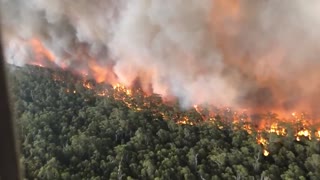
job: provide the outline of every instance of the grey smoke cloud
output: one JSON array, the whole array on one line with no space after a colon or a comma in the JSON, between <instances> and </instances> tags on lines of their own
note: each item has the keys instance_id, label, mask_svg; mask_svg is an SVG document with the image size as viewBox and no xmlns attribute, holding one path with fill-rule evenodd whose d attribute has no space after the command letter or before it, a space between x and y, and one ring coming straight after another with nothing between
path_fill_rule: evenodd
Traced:
<instances>
[{"instance_id":1,"label":"grey smoke cloud","mask_svg":"<svg viewBox=\"0 0 320 180\"><path fill-rule=\"evenodd\" d=\"M274 108L281 108L287 110L299 109L303 110L307 109L317 113L317 105L320 101L318 96L320 59L318 59L320 30L320 2L316 0L311 0L307 2L299 0L275 0L263 1L241 0L192 0L188 1L178 0L134 0L130 1L118 0L81 0L77 1L57 0L32 0L28 1L18 0L0 0L3 19L1 26L4 31L4 36L8 62L14 62L18 64L28 63L31 59L28 43L20 43L24 39L37 38L56 55L57 64L66 63L72 69L91 69L87 59L94 58L101 64L110 65L121 82L130 85L135 79L139 78L146 90L151 83L154 92L166 95L174 95L180 100L183 107L189 107L195 104L201 104L228 105L240 108L253 108L267 110Z\"/></svg>"}]
</instances>

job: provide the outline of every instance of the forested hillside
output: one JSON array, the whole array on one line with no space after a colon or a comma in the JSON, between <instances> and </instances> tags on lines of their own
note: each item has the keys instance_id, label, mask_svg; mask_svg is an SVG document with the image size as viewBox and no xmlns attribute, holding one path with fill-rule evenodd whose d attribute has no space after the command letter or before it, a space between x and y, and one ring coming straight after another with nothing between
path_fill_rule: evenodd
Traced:
<instances>
[{"instance_id":1,"label":"forested hillside","mask_svg":"<svg viewBox=\"0 0 320 180\"><path fill-rule=\"evenodd\" d=\"M162 179L166 180L173 179L292 179L320 179L320 144L316 137L306 138L296 141L294 135L289 133L285 136L280 136L273 133L261 133L269 140L265 148L257 142L258 133L253 130L249 133L244 127L249 125L244 122L232 123L226 111L225 116L216 116L213 121L200 122L201 115L194 110L182 111L177 104L166 105L158 95L145 96L139 91L125 92L121 87L114 89L110 86L96 83L92 81L85 81L81 78L60 70L52 70L31 66L21 68L9 67L9 79L13 100L19 132L22 156L21 160L24 165L26 179L72 179L76 180L85 179ZM189 118L189 123L183 124L177 123L180 118ZM263 155L264 148L268 149L269 155Z\"/></svg>"}]
</instances>

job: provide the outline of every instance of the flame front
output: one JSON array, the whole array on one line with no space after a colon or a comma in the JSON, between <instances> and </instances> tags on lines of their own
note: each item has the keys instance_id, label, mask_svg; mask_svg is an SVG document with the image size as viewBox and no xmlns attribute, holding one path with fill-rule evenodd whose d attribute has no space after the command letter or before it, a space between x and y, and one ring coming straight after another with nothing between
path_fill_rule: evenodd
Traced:
<instances>
[{"instance_id":1,"label":"flame front","mask_svg":"<svg viewBox=\"0 0 320 180\"><path fill-rule=\"evenodd\" d=\"M294 128L294 136L298 142L305 139L320 138L320 131L311 130L311 126L316 128L320 118L320 112L317 107L320 101L318 94L320 64L318 58L320 43L316 40L320 35L319 2L302 3L298 1L268 1L218 0L199 1L191 0L187 3L180 0L170 0L170 5L157 1L140 0L142 1L102 1L98 3L65 1L34 1L31 7L28 3L19 3L22 13L11 13L17 11L15 1L0 1L3 12L3 26L7 58L43 67L61 68L72 71L100 83L112 84L113 90L108 89L96 91L97 96L112 97L123 102L135 111L140 111L153 105L134 102L134 86L138 83L144 97L159 92L163 99L175 100L179 101L180 107L192 109L198 114L195 121L184 115L176 115L174 120L179 124L194 125L196 121L208 121L214 123L218 116L224 121L233 121L233 124L252 123L252 127L247 125L243 127L249 134L255 130L263 131L280 136L288 136L288 130L282 123L299 124ZM84 82L83 86L88 89L95 90L92 84ZM264 146L268 143L259 137L257 141ZM67 93L79 94L77 90L67 89ZM302 26L297 26L297 20L303 22ZM164 113L163 117L169 117Z\"/></svg>"}]
</instances>

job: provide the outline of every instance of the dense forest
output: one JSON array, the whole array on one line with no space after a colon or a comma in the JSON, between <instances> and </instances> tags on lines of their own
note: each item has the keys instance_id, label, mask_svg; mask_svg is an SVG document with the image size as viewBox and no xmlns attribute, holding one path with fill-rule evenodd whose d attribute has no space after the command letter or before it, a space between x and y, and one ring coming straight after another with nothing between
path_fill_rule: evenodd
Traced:
<instances>
[{"instance_id":1,"label":"dense forest","mask_svg":"<svg viewBox=\"0 0 320 180\"><path fill-rule=\"evenodd\" d=\"M8 71L10 85L19 133L22 157L21 161L23 165L26 179L72 179L76 180L85 179L124 179L199 179L203 180L216 179L301 179L320 179L320 144L316 137L302 138L299 142L290 131L284 136L273 133L249 131L245 129L249 125L245 122L232 123L232 112L224 112L220 115L215 116L213 121L201 121L202 117L195 109L185 110L180 109L178 103L165 104L158 95L151 95L145 96L137 87L128 93L123 87L114 88L109 85L96 83L62 70L52 70L35 66L15 67L9 66ZM264 146L257 142L257 136L264 136L269 142ZM179 119L186 119L188 123L179 123ZM264 154L264 149L268 150L268 155Z\"/></svg>"}]
</instances>

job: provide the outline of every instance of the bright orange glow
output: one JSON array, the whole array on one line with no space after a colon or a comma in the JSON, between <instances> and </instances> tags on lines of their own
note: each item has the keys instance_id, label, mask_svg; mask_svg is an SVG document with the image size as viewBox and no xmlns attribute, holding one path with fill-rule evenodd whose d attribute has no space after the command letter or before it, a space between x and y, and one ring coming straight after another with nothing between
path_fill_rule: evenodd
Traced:
<instances>
[{"instance_id":1,"label":"bright orange glow","mask_svg":"<svg viewBox=\"0 0 320 180\"><path fill-rule=\"evenodd\" d=\"M311 121L298 108L294 108L294 111L281 108L282 98L283 92L278 92L274 97L280 102L276 102L274 107L256 107L245 109L241 109L237 112L228 107L206 107L196 104L193 107L196 113L201 116L200 120L215 123L217 119L217 114L223 120L231 121L236 129L242 128L250 134L257 132L257 143L263 147L263 155L267 156L271 153L266 150L269 143L268 137L263 137L261 132L265 132L275 134L279 136L287 136L287 129L280 122L290 122L298 125L294 127L294 135L297 141L305 139L311 139L315 137L320 141L320 130L314 131L310 130ZM135 96L137 92L130 83L134 81L135 76L127 76L130 80L123 82L124 81L115 74L112 64L103 64L94 57L90 57L88 47L84 46L78 48L74 55L79 59L74 61L83 61L88 64L88 68L80 68L75 71L84 77L83 87L91 90L95 92L96 96L111 97L122 102L130 109L136 111L142 111L145 109L151 109L154 104L150 103L137 103ZM213 10L214 12L211 18L215 28L216 29L212 29L222 36L215 37L219 42L217 46L223 46L228 40L233 33L237 33L237 28L227 27L226 22L231 21L234 23L244 20L242 15L240 4L238 0L215 0ZM24 42L31 47L34 55L33 59L30 64L44 67L57 63L57 57L49 50L45 46L37 37ZM140 92L144 97L148 97L153 92L161 92L164 96L161 103L174 101L167 92L167 87L159 85L152 90L150 90L149 84L152 78L157 72L151 70L146 72L140 72ZM261 57L261 62L280 61L286 53L280 48L271 49L271 50ZM188 116L179 114L174 116L173 120L178 124L191 125L195 125ZM96 90L94 84L86 81L92 77L98 83L107 83L112 85L113 89ZM241 61L233 61L234 57L226 51L226 61L231 64L240 63L245 63ZM265 113L273 110L270 114L260 117L256 121L246 115ZM164 112L155 112L166 120L172 117L170 113ZM59 66L63 68L68 68L68 60L60 60ZM269 77L261 78L257 77L257 83L265 83L269 85L267 81ZM72 94L80 93L73 89L66 89L66 92ZM251 66L247 65L243 66L236 64L238 68L244 68L243 71L250 71L246 68ZM60 76L53 76L54 81L63 81ZM232 32L224 33L228 29L236 29ZM219 129L226 128L222 125L218 124ZM264 66L267 64L260 64L259 65ZM121 79L122 83L118 80ZM304 107L303 109L309 109Z\"/></svg>"},{"instance_id":2,"label":"bright orange glow","mask_svg":"<svg viewBox=\"0 0 320 180\"><path fill-rule=\"evenodd\" d=\"M186 125L186 124L190 125L194 125L194 124L192 121L191 123L188 117L184 117L177 121L177 124L182 124Z\"/></svg>"},{"instance_id":3,"label":"bright orange glow","mask_svg":"<svg viewBox=\"0 0 320 180\"><path fill-rule=\"evenodd\" d=\"M315 132L315 136L317 140L320 140L320 130L318 130Z\"/></svg>"},{"instance_id":4,"label":"bright orange glow","mask_svg":"<svg viewBox=\"0 0 320 180\"><path fill-rule=\"evenodd\" d=\"M206 120L207 119L206 116L202 113L202 109L199 105L195 105L193 106L194 108L200 116L201 116L202 120Z\"/></svg>"},{"instance_id":5,"label":"bright orange glow","mask_svg":"<svg viewBox=\"0 0 320 180\"><path fill-rule=\"evenodd\" d=\"M301 130L297 132L296 137L299 142L300 138L301 137L308 137L306 138L311 139L311 132L310 131L305 129L306 130Z\"/></svg>"},{"instance_id":6,"label":"bright orange glow","mask_svg":"<svg viewBox=\"0 0 320 180\"><path fill-rule=\"evenodd\" d=\"M98 97L99 96L107 96L108 94L108 92L104 90L105 91L97 92Z\"/></svg>"},{"instance_id":7,"label":"bright orange glow","mask_svg":"<svg viewBox=\"0 0 320 180\"><path fill-rule=\"evenodd\" d=\"M278 123L272 123L271 128L267 131L270 133L276 133L277 135L281 135L282 136L286 135L286 129L281 127L279 127Z\"/></svg>"},{"instance_id":8,"label":"bright orange glow","mask_svg":"<svg viewBox=\"0 0 320 180\"><path fill-rule=\"evenodd\" d=\"M94 88L91 83L87 82L85 82L84 81L83 86L88 89L93 89Z\"/></svg>"},{"instance_id":9,"label":"bright orange glow","mask_svg":"<svg viewBox=\"0 0 320 180\"><path fill-rule=\"evenodd\" d=\"M268 140L260 136L257 138L258 145L259 144L260 144L264 146L266 146L268 144Z\"/></svg>"},{"instance_id":10,"label":"bright orange glow","mask_svg":"<svg viewBox=\"0 0 320 180\"><path fill-rule=\"evenodd\" d=\"M117 91L126 93L126 95L131 96L132 94L132 90L125 87L124 85L118 83L114 85L113 88L113 89Z\"/></svg>"},{"instance_id":11,"label":"bright orange glow","mask_svg":"<svg viewBox=\"0 0 320 180\"><path fill-rule=\"evenodd\" d=\"M252 134L252 126L251 126L247 124L246 124L244 125L243 126L244 131L245 130L250 134Z\"/></svg>"},{"instance_id":12,"label":"bright orange glow","mask_svg":"<svg viewBox=\"0 0 320 180\"><path fill-rule=\"evenodd\" d=\"M35 56L35 64L42 62L46 60L48 60L54 63L56 59L53 53L48 50L42 43L39 39L35 38L34 38L30 40L30 44L32 48L33 52L33 53Z\"/></svg>"},{"instance_id":13,"label":"bright orange glow","mask_svg":"<svg viewBox=\"0 0 320 180\"><path fill-rule=\"evenodd\" d=\"M94 78L98 83L107 82L111 84L113 84L117 83L117 79L116 76L111 69L107 66L102 66L98 64L96 60L92 59L89 62L89 67Z\"/></svg>"}]
</instances>

